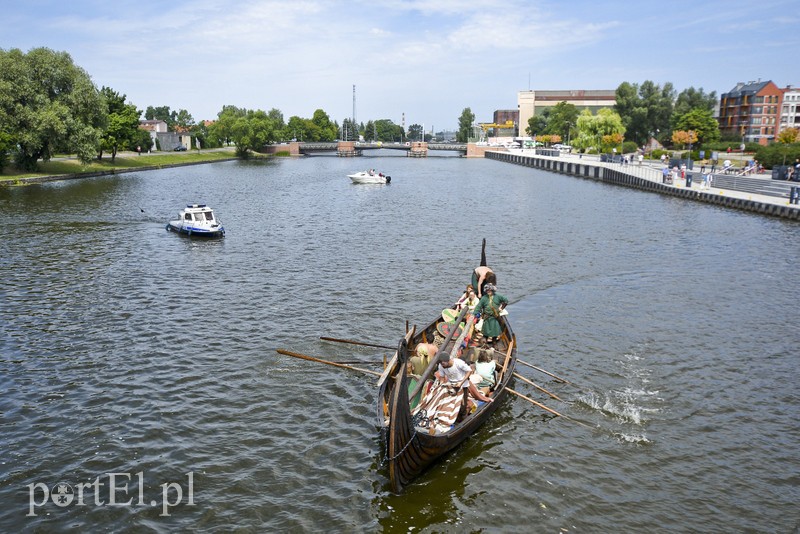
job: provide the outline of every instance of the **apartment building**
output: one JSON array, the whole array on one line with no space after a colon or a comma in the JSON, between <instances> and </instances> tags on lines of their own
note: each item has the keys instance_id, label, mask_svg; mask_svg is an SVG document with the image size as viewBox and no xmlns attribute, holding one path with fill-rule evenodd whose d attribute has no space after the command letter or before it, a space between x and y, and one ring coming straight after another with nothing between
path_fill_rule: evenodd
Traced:
<instances>
[{"instance_id":1,"label":"apartment building","mask_svg":"<svg viewBox=\"0 0 800 534\"><path fill-rule=\"evenodd\" d=\"M771 81L760 81L740 82L730 91L721 95L718 119L721 133L724 135L741 137L743 142L755 142L765 145L774 140L780 128L780 121L784 91Z\"/></svg>"},{"instance_id":2,"label":"apartment building","mask_svg":"<svg viewBox=\"0 0 800 534\"><path fill-rule=\"evenodd\" d=\"M781 106L780 119L779 123L780 127L779 131L788 128L800 128L800 89L789 86L783 89L783 102Z\"/></svg>"}]
</instances>

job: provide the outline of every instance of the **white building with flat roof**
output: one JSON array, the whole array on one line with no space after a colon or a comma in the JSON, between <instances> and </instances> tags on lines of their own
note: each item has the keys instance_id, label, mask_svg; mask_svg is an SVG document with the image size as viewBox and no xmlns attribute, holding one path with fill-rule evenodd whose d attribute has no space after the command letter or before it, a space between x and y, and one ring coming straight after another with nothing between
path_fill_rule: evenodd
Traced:
<instances>
[{"instance_id":1,"label":"white building with flat roof","mask_svg":"<svg viewBox=\"0 0 800 534\"><path fill-rule=\"evenodd\" d=\"M800 89L790 86L783 89L783 101L781 107L779 122L780 124L779 131L789 128L800 128Z\"/></svg>"},{"instance_id":2,"label":"white building with flat roof","mask_svg":"<svg viewBox=\"0 0 800 534\"><path fill-rule=\"evenodd\" d=\"M579 110L588 109L594 114L601 108L612 108L616 103L615 90L529 90L518 92L519 128L519 134L524 136L530 118L541 113L543 109L554 106L561 102L565 102L575 105Z\"/></svg>"}]
</instances>

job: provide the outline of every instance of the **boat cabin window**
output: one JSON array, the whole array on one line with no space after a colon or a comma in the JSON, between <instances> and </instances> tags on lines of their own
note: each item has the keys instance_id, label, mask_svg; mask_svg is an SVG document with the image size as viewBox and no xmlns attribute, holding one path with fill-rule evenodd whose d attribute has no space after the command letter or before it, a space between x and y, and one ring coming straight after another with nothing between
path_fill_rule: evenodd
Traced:
<instances>
[{"instance_id":1,"label":"boat cabin window","mask_svg":"<svg viewBox=\"0 0 800 534\"><path fill-rule=\"evenodd\" d=\"M186 213L184 216L184 219L188 221L191 221L192 219L192 217L190 213Z\"/></svg>"},{"instance_id":2,"label":"boat cabin window","mask_svg":"<svg viewBox=\"0 0 800 534\"><path fill-rule=\"evenodd\" d=\"M209 211L210 212L205 212L205 216L206 220L211 221L213 220L213 213Z\"/></svg>"}]
</instances>

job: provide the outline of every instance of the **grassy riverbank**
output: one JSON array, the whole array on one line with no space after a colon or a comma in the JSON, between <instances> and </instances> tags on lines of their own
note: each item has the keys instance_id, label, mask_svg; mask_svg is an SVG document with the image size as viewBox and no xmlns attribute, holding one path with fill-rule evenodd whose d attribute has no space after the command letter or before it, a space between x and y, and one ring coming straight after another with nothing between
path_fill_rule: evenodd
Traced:
<instances>
[{"instance_id":1,"label":"grassy riverbank","mask_svg":"<svg viewBox=\"0 0 800 534\"><path fill-rule=\"evenodd\" d=\"M0 182L24 183L29 180L63 176L68 176L72 177L83 174L93 174L120 171L129 171L141 168L164 167L227 160L235 158L234 148L219 149L198 151L153 153L138 155L132 152L124 152L118 153L113 164L109 155L104 156L102 160L96 160L87 165L82 165L76 157L63 157L55 158L47 162L39 162L39 168L37 172L23 171L13 168L6 168L0 175Z\"/></svg>"}]
</instances>

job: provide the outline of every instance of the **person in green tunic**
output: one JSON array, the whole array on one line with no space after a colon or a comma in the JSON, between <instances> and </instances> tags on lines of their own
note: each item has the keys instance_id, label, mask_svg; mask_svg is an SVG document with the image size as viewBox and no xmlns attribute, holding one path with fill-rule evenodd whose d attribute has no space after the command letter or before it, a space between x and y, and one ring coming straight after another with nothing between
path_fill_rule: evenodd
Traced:
<instances>
[{"instance_id":1,"label":"person in green tunic","mask_svg":"<svg viewBox=\"0 0 800 534\"><path fill-rule=\"evenodd\" d=\"M508 299L502 295L496 293L496 287L492 284L487 284L484 288L485 294L483 295L475 308L474 312L476 319L483 318L482 333L488 344L492 344L502 332L502 327L498 319L501 314L501 312L508 303Z\"/></svg>"}]
</instances>

